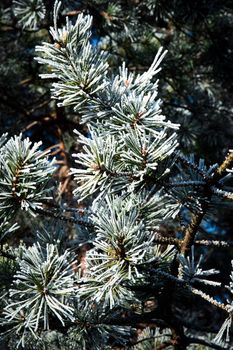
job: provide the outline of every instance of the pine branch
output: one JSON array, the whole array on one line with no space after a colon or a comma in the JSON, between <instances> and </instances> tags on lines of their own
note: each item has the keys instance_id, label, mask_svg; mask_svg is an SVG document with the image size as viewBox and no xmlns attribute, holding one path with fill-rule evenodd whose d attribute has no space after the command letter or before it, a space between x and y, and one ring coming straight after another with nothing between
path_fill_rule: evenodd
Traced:
<instances>
[{"instance_id":1,"label":"pine branch","mask_svg":"<svg viewBox=\"0 0 233 350\"><path fill-rule=\"evenodd\" d=\"M207 294L195 288L189 286L189 290L194 294L198 295L199 296L203 299L207 301L218 308L219 308L229 313L233 310L232 309L230 306L224 304L217 301L213 298L211 297Z\"/></svg>"},{"instance_id":2,"label":"pine branch","mask_svg":"<svg viewBox=\"0 0 233 350\"><path fill-rule=\"evenodd\" d=\"M187 256L192 245L200 245L223 248L231 246L233 242L196 240L196 234L214 196L231 198L231 193L225 191L223 184L231 175L223 178L224 173L233 165L233 151L217 169L213 166L207 171L203 160L197 165L182 156L178 156L178 162L174 151L178 145L176 131L180 127L166 120L161 111L161 101L157 98L158 86L154 78L160 70L160 64L166 53L160 48L151 66L142 75L129 72L124 62L116 76L112 77L105 53L92 45L90 39L93 33L91 26L92 18L76 11L77 22L67 20L64 28L58 28L58 13L62 3L56 0L54 10L54 27L50 30L52 41L36 48L42 55L37 61L48 66L48 73L41 76L54 80L52 93L62 106L73 106L87 126L87 138L77 132L79 145L75 155L78 168L71 170L78 185L73 192L79 201L90 195L93 205L89 211L91 222L81 215L79 208L70 208L47 202L48 192L46 185L55 169L50 160L52 153L40 153L40 144L31 148L30 142L17 137L1 148L0 217L5 217L6 211L13 220L18 209L29 210L32 215L37 214L78 225L78 239L63 243L68 232L52 235L53 231L43 235L38 232L38 244L22 249L22 256L18 257L19 267L12 284L6 306L3 326L11 327L12 333L23 335L18 346L24 346L23 338L28 331L34 336L40 329L49 330L49 322L52 329L70 336L70 329L75 330L79 343L84 348L101 350L106 344L95 345L99 338L98 330L91 338L91 346L87 346L84 333L89 337L89 329L103 329L101 339L110 337L104 332L112 327L111 339L122 340L116 330L132 327L143 329L147 327L171 328L171 340L163 339L157 350L172 346L177 350L185 349L190 344L212 345L212 349L225 349L202 340L185 336L184 329L185 319L179 320L176 312L177 300L185 290L189 296L196 295L232 317L232 306L217 302L214 298L191 286L196 281L218 286L221 284L207 279L218 270L201 270L201 256L196 264L193 250L191 258ZM45 15L43 0L13 0L13 11L23 27L36 28ZM160 225L176 217L183 204L197 212L187 225L184 238L164 237L158 232ZM76 242L82 242L78 246L81 253L81 275L78 271L77 258L72 264ZM94 1L103 4L100 15L111 22L111 14L104 10L106 1ZM185 174L173 177L171 169L175 162ZM175 256L180 260L180 278L176 277ZM16 259L0 248L0 256L9 259ZM230 329L231 322L226 322L219 335ZM92 316L96 313L103 318L96 323ZM152 307L146 308L146 303L152 295ZM230 281L229 291L233 294L233 283ZM48 102L43 102L36 107L41 108ZM139 1L132 1L140 7ZM115 17L119 19L120 10ZM1 237L7 232L2 230ZM75 13L67 12L71 17ZM172 195L163 195L164 191ZM54 244L47 244L50 239ZM129 334L128 342L132 341Z\"/></svg>"},{"instance_id":3,"label":"pine branch","mask_svg":"<svg viewBox=\"0 0 233 350\"><path fill-rule=\"evenodd\" d=\"M198 240L194 242L194 245L201 245L211 247L225 248L229 248L233 246L233 241L226 241L210 240Z\"/></svg>"},{"instance_id":4,"label":"pine branch","mask_svg":"<svg viewBox=\"0 0 233 350\"><path fill-rule=\"evenodd\" d=\"M78 219L74 217L68 217L58 212L53 212L46 209L37 208L34 212L40 215L51 217L56 219L74 224L76 224L93 229L93 225L80 219Z\"/></svg>"},{"instance_id":5,"label":"pine branch","mask_svg":"<svg viewBox=\"0 0 233 350\"><path fill-rule=\"evenodd\" d=\"M198 230L199 226L200 225L208 207L207 203L206 205L202 207L202 212L197 213L192 216L191 221L185 232L185 236L183 242L181 246L181 253L187 256L189 252L191 247L194 243L195 241L195 237Z\"/></svg>"},{"instance_id":6,"label":"pine branch","mask_svg":"<svg viewBox=\"0 0 233 350\"><path fill-rule=\"evenodd\" d=\"M225 248L229 248L233 246L233 241L229 241L211 240L196 240L195 242L194 240L194 245L204 246L211 247ZM165 245L167 245L169 244L174 245L179 248L183 243L183 241L184 240L171 237L165 237L161 236L159 232L157 232L155 233L154 242Z\"/></svg>"},{"instance_id":7,"label":"pine branch","mask_svg":"<svg viewBox=\"0 0 233 350\"><path fill-rule=\"evenodd\" d=\"M230 153L226 158L222 164L216 169L212 177L206 180L206 186L205 190L206 194L206 199L205 203L203 203L202 207L202 211L192 216L191 221L185 232L185 236L181 247L181 253L187 256L189 252L191 247L194 243L195 241L195 237L202 220L206 213L209 207L209 201L211 200L212 194L211 187L216 184L217 184L220 179L224 175L225 171L233 165L233 152L230 152Z\"/></svg>"},{"instance_id":8,"label":"pine branch","mask_svg":"<svg viewBox=\"0 0 233 350\"><path fill-rule=\"evenodd\" d=\"M188 170L190 167L195 171L201 175L204 180L208 179L207 174L194 163L193 162L189 162L183 155L179 154L177 154L177 157Z\"/></svg>"},{"instance_id":9,"label":"pine branch","mask_svg":"<svg viewBox=\"0 0 233 350\"><path fill-rule=\"evenodd\" d=\"M164 185L171 187L190 187L188 186L197 187L202 187L206 185L206 182L202 181L182 181L180 182L176 181L178 182L165 183Z\"/></svg>"},{"instance_id":10,"label":"pine branch","mask_svg":"<svg viewBox=\"0 0 233 350\"><path fill-rule=\"evenodd\" d=\"M215 178L218 180L222 177L226 170L232 167L233 165L233 151L230 151L229 155L226 158L222 164L217 168Z\"/></svg>"},{"instance_id":11,"label":"pine branch","mask_svg":"<svg viewBox=\"0 0 233 350\"><path fill-rule=\"evenodd\" d=\"M168 245L168 244L173 245L174 245L179 248L181 246L182 242L182 240L176 238L170 237L164 237L160 235L160 234L156 232L154 238L154 242L161 244Z\"/></svg>"},{"instance_id":12,"label":"pine branch","mask_svg":"<svg viewBox=\"0 0 233 350\"><path fill-rule=\"evenodd\" d=\"M213 298L207 294L191 286L185 281L169 274L169 273L159 270L154 270L154 272L164 277L174 283L174 285L176 284L188 290L193 294L195 294L199 296L203 299L207 301L216 307L221 309L228 313L232 312L232 308L229 306L224 304L217 301Z\"/></svg>"}]
</instances>

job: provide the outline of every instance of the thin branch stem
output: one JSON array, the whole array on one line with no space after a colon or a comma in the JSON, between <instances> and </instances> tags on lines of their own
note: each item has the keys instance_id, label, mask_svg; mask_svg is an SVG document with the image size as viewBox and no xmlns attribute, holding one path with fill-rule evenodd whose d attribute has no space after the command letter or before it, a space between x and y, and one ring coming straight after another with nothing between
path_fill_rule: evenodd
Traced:
<instances>
[{"instance_id":1,"label":"thin branch stem","mask_svg":"<svg viewBox=\"0 0 233 350\"><path fill-rule=\"evenodd\" d=\"M216 173L216 177L221 178L224 173L228 168L232 167L233 163L233 151L231 151L222 164L217 168Z\"/></svg>"},{"instance_id":2,"label":"thin branch stem","mask_svg":"<svg viewBox=\"0 0 233 350\"><path fill-rule=\"evenodd\" d=\"M225 248L229 248L233 246L233 241L227 241L209 240L196 240L198 241L194 241L194 245L212 247ZM154 242L165 245L169 244L177 246L178 248L183 244L183 240L181 239L170 237L164 237L159 234L160 233L155 232Z\"/></svg>"},{"instance_id":3,"label":"thin branch stem","mask_svg":"<svg viewBox=\"0 0 233 350\"><path fill-rule=\"evenodd\" d=\"M44 209L38 209L38 207L35 211L37 214L50 217L71 223L76 224L78 224L82 226L87 227L91 229L93 229L93 224L87 222L76 218L74 217L67 217L63 215L60 213L54 212Z\"/></svg>"},{"instance_id":4,"label":"thin branch stem","mask_svg":"<svg viewBox=\"0 0 233 350\"><path fill-rule=\"evenodd\" d=\"M170 237L162 237L160 234L156 233L155 232L154 241L155 242L161 244L169 245L167 244L169 244L177 246L179 248L181 246L182 242L183 241L176 238Z\"/></svg>"},{"instance_id":5,"label":"thin branch stem","mask_svg":"<svg viewBox=\"0 0 233 350\"><path fill-rule=\"evenodd\" d=\"M200 245L212 247L224 248L228 248L233 246L233 241L225 241L209 240L198 240L194 242L194 245Z\"/></svg>"},{"instance_id":6,"label":"thin branch stem","mask_svg":"<svg viewBox=\"0 0 233 350\"><path fill-rule=\"evenodd\" d=\"M173 182L164 184L167 186L174 187L190 187L188 186L197 187L202 187L206 185L207 184L203 181L183 181L179 182Z\"/></svg>"},{"instance_id":7,"label":"thin branch stem","mask_svg":"<svg viewBox=\"0 0 233 350\"><path fill-rule=\"evenodd\" d=\"M181 246L181 253L187 256L189 252L191 247L194 243L196 234L201 223L207 209L207 205L205 207L206 210L203 210L203 211L193 215L190 223L185 232L185 236L183 242Z\"/></svg>"},{"instance_id":8,"label":"thin branch stem","mask_svg":"<svg viewBox=\"0 0 233 350\"><path fill-rule=\"evenodd\" d=\"M224 304L217 301L213 298L207 294L197 289L190 286L189 285L189 289L193 294L198 295L202 298L209 302L213 305L229 313L230 311L231 313L231 307L228 307L230 306Z\"/></svg>"}]
</instances>

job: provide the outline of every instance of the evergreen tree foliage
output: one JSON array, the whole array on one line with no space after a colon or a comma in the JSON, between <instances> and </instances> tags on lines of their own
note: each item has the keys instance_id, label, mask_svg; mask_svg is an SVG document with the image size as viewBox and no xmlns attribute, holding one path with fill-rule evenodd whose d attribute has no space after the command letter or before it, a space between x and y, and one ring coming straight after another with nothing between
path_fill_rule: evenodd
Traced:
<instances>
[{"instance_id":1,"label":"evergreen tree foliage","mask_svg":"<svg viewBox=\"0 0 233 350\"><path fill-rule=\"evenodd\" d=\"M158 34L151 24L152 18L162 22L167 31L172 30L166 19L171 17L175 24L184 22L195 27L200 21L199 17L176 13L184 2L144 1L107 1L55 2L52 14L50 2L35 0L14 0L11 8L2 8L2 23L6 26L12 21L19 32L39 35L31 38L35 47L35 61L31 65L31 81L38 65L44 84L32 86L22 98L22 105L30 95L39 103L27 114L23 108L18 111L28 117L34 113L35 120L26 123L21 133L13 136L3 133L0 139L0 245L1 304L0 325L3 346L7 349L65 349L103 350L122 349L142 350L163 349L232 349L233 287L233 261L231 256L223 262L229 271L227 283L216 265L208 266L208 254L232 247L232 241L212 238L205 228L222 214L219 208L232 209L233 150L218 149L217 161L225 150L221 162L210 165L211 156L205 161L198 156L206 154L196 140L199 120L192 119L193 109L182 96L182 107L177 104L176 89L172 88L174 109L170 120L165 116L161 98L169 102L171 80L166 81L166 75L169 71L168 63L161 75L164 90L160 92L158 79L167 51L159 46L159 38L169 40L167 32ZM140 59L134 69L134 54L142 52L143 36L157 52L147 68L140 71ZM52 136L52 144L31 141L28 137L34 128L47 125L47 135ZM69 126L75 127L75 145L70 136L61 141L62 129ZM213 323L199 325L200 313L216 315ZM207 91L197 83L193 93L203 99ZM219 7L224 14L220 3L213 1L212 16ZM190 120L190 135L181 134ZM141 31L139 17L145 14L146 20ZM207 12L207 1L196 11ZM43 113L51 112L50 117L40 117L41 104ZM222 94L215 104L222 110ZM55 102L46 102L49 93L48 78L51 97ZM172 35L187 35L185 24L183 31ZM68 156L64 144L72 144ZM185 97L192 99L189 85ZM9 102L6 92L2 105ZM14 105L8 107L6 114L15 109ZM170 113L171 101L164 110ZM185 83L181 81L177 88L182 89ZM210 91L205 101L213 98ZM149 49L145 61L151 59ZM181 118L174 117L182 109ZM202 64L197 75L205 68ZM27 69L22 67L21 77ZM60 17L65 14L65 24ZM191 49L183 45L183 51Z\"/></svg>"}]
</instances>

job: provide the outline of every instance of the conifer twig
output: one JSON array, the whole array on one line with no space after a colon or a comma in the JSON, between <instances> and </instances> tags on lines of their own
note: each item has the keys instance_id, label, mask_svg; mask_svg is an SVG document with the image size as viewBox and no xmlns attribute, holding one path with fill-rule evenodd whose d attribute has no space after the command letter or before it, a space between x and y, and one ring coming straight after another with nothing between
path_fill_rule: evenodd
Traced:
<instances>
[{"instance_id":1,"label":"conifer twig","mask_svg":"<svg viewBox=\"0 0 233 350\"><path fill-rule=\"evenodd\" d=\"M198 295L205 300L209 302L213 305L227 312L231 312L231 307L228 307L230 306L224 304L217 301L213 298L207 294L195 288L191 287L189 287L189 290L194 294Z\"/></svg>"},{"instance_id":2,"label":"conifer twig","mask_svg":"<svg viewBox=\"0 0 233 350\"><path fill-rule=\"evenodd\" d=\"M224 248L228 248L233 246L233 241L229 241L211 240L196 240L194 243L194 245L204 246L213 247ZM164 237L159 234L160 233L155 233L154 242L161 244L166 245L170 244L179 247L182 245L183 241L184 240L172 237Z\"/></svg>"},{"instance_id":3,"label":"conifer twig","mask_svg":"<svg viewBox=\"0 0 233 350\"><path fill-rule=\"evenodd\" d=\"M74 217L67 217L61 214L62 213L54 212L45 209L41 209L37 208L35 212L40 215L42 215L50 217L57 219L75 224L78 224L85 227L92 228L93 228L93 226L92 224L76 218Z\"/></svg>"},{"instance_id":4,"label":"conifer twig","mask_svg":"<svg viewBox=\"0 0 233 350\"><path fill-rule=\"evenodd\" d=\"M181 247L181 251L184 255L188 254L191 247L194 243L196 234L204 216L205 216L207 210L209 206L209 205L208 201L211 199L212 195L211 186L215 185L221 178L226 170L226 169L231 167L233 164L233 152L230 152L226 158L223 162L215 171L212 177L206 180L206 194L207 200L203 203L202 207L202 211L192 216L191 221L189 225L186 230L184 239Z\"/></svg>"},{"instance_id":5,"label":"conifer twig","mask_svg":"<svg viewBox=\"0 0 233 350\"><path fill-rule=\"evenodd\" d=\"M169 273L159 270L157 270L156 273L161 275L171 281L175 284L177 284L187 289L193 294L200 296L203 299L207 301L218 308L222 309L223 310L228 313L232 311L231 307L217 301L212 297L205 293L193 287L186 283L187 282L174 276L169 274Z\"/></svg>"},{"instance_id":6,"label":"conifer twig","mask_svg":"<svg viewBox=\"0 0 233 350\"><path fill-rule=\"evenodd\" d=\"M200 245L212 247L224 248L228 248L233 246L233 241L226 241L210 240L198 240L194 242L194 245Z\"/></svg>"},{"instance_id":7,"label":"conifer twig","mask_svg":"<svg viewBox=\"0 0 233 350\"><path fill-rule=\"evenodd\" d=\"M204 210L203 208L203 211L193 215L190 223L185 232L185 236L183 242L181 246L181 253L185 254L183 255L188 255L189 252L192 245L194 244L196 233L198 231L199 225L200 225L208 207L206 203Z\"/></svg>"}]
</instances>

